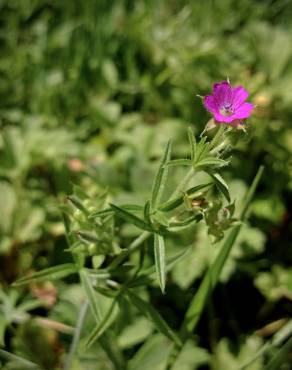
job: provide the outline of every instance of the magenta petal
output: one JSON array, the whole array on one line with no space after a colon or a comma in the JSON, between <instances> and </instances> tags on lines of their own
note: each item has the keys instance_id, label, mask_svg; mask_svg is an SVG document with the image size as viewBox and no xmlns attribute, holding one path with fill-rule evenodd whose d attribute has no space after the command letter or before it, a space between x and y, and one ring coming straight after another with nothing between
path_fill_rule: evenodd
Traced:
<instances>
[{"instance_id":1,"label":"magenta petal","mask_svg":"<svg viewBox=\"0 0 292 370\"><path fill-rule=\"evenodd\" d=\"M249 117L253 108L253 104L245 102L248 97L248 93L242 86L238 86L233 89L228 81L221 81L223 82L213 84L213 94L205 97L203 101L204 105L208 111L212 113L215 121L218 123L226 123L231 124L240 122L245 119Z\"/></svg>"},{"instance_id":2,"label":"magenta petal","mask_svg":"<svg viewBox=\"0 0 292 370\"><path fill-rule=\"evenodd\" d=\"M232 90L230 84L226 81L222 81L224 82L214 84L213 89L213 93L214 99L216 103L219 107L223 105L227 102L231 102L232 100Z\"/></svg>"},{"instance_id":3,"label":"magenta petal","mask_svg":"<svg viewBox=\"0 0 292 370\"><path fill-rule=\"evenodd\" d=\"M234 88L232 93L233 97L232 96L233 101L233 105L235 109L239 107L242 103L244 103L246 99L247 99L249 94L248 93L242 86L237 86L239 87Z\"/></svg>"},{"instance_id":4,"label":"magenta petal","mask_svg":"<svg viewBox=\"0 0 292 370\"><path fill-rule=\"evenodd\" d=\"M209 112L214 113L218 111L218 107L215 101L213 96L211 95L207 96L205 96L203 101L204 105Z\"/></svg>"},{"instance_id":5,"label":"magenta petal","mask_svg":"<svg viewBox=\"0 0 292 370\"><path fill-rule=\"evenodd\" d=\"M214 115L215 120L218 122L230 123L231 122L235 119L231 118L233 116L225 116L219 113L220 112L215 112Z\"/></svg>"},{"instance_id":6,"label":"magenta petal","mask_svg":"<svg viewBox=\"0 0 292 370\"><path fill-rule=\"evenodd\" d=\"M215 93L219 91L217 90L223 88L221 87L226 88L226 87L230 88L230 83L229 85L228 81L223 81L219 83L215 83L213 86L213 94L217 94Z\"/></svg>"},{"instance_id":7,"label":"magenta petal","mask_svg":"<svg viewBox=\"0 0 292 370\"><path fill-rule=\"evenodd\" d=\"M237 108L235 113L231 116L234 119L244 119L248 118L251 114L252 109L254 108L253 104L249 103L245 102L247 103L244 103Z\"/></svg>"}]
</instances>

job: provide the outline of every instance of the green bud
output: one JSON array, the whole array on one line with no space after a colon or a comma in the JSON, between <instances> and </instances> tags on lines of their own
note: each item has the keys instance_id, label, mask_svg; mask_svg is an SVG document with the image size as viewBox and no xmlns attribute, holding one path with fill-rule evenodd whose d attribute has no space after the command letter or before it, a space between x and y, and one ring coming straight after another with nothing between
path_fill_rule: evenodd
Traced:
<instances>
[{"instance_id":1,"label":"green bud","mask_svg":"<svg viewBox=\"0 0 292 370\"><path fill-rule=\"evenodd\" d=\"M97 248L96 244L92 243L88 245L88 251L91 256L95 254L96 254L97 250Z\"/></svg>"},{"instance_id":2,"label":"green bud","mask_svg":"<svg viewBox=\"0 0 292 370\"><path fill-rule=\"evenodd\" d=\"M105 256L101 255L96 255L92 257L92 262L93 268L97 269L101 266L105 259Z\"/></svg>"},{"instance_id":3,"label":"green bud","mask_svg":"<svg viewBox=\"0 0 292 370\"><path fill-rule=\"evenodd\" d=\"M83 212L78 209L74 211L73 216L75 219L76 220L82 222L83 222L85 221L85 217Z\"/></svg>"}]
</instances>

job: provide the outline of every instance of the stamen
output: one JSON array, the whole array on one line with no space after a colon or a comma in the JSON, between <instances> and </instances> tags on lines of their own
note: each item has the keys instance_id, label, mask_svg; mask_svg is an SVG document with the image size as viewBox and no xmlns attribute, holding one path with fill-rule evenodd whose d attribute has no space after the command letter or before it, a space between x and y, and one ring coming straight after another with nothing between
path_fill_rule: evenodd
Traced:
<instances>
[{"instance_id":1,"label":"stamen","mask_svg":"<svg viewBox=\"0 0 292 370\"><path fill-rule=\"evenodd\" d=\"M222 114L224 116L231 116L234 112L234 110L232 106L232 103L225 103L220 109L220 114Z\"/></svg>"}]
</instances>

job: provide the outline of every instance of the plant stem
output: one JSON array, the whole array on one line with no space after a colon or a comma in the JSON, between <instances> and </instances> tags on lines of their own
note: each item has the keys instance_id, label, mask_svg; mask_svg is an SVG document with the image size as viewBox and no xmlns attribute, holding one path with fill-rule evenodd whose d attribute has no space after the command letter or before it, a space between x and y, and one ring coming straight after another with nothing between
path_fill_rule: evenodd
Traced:
<instances>
[{"instance_id":1,"label":"plant stem","mask_svg":"<svg viewBox=\"0 0 292 370\"><path fill-rule=\"evenodd\" d=\"M187 173L183 179L179 184L172 194L169 199L170 200L174 198L183 191L183 190L187 185L193 176L195 172L194 171L193 167L191 167L189 171Z\"/></svg>"},{"instance_id":2,"label":"plant stem","mask_svg":"<svg viewBox=\"0 0 292 370\"><path fill-rule=\"evenodd\" d=\"M85 319L86 314L89 306L89 304L88 300L86 300L81 307L79 314L72 341L70 347L69 353L66 359L65 364L63 370L69 370L72 368L72 364L73 360L78 344L83 326Z\"/></svg>"},{"instance_id":3,"label":"plant stem","mask_svg":"<svg viewBox=\"0 0 292 370\"><path fill-rule=\"evenodd\" d=\"M123 262L126 257L130 254L136 250L140 247L142 243L150 237L151 233L147 231L145 231L131 243L128 248L124 250L113 260L109 266L108 270L112 270L116 268L121 262Z\"/></svg>"}]
</instances>

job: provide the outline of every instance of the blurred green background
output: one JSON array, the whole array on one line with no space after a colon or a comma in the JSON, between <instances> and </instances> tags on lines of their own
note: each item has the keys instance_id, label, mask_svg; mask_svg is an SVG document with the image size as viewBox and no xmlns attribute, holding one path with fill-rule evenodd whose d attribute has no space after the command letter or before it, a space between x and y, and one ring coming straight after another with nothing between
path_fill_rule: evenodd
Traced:
<instances>
[{"instance_id":1,"label":"blurred green background","mask_svg":"<svg viewBox=\"0 0 292 370\"><path fill-rule=\"evenodd\" d=\"M240 200L260 164L266 165L264 177L253 203L249 224L245 228L199 328L199 363L187 362L179 369L234 369L253 354L256 348L274 333L275 328L259 331L257 337L248 337L269 323L276 322L276 328L292 314L292 255L291 251L292 229L292 123L292 2L288 0L222 0L218 1L126 0L0 0L0 105L0 283L1 289L0 336L4 338L7 350L20 354L40 364L46 369L58 368L63 354L67 351L70 338L31 322L27 312L74 325L78 310L79 287L76 280L15 290L9 284L26 273L68 261L61 216L58 207L70 191L73 181L94 194L99 189L108 187L114 199L140 200L149 197L154 170L153 165L169 138L174 139L176 155L187 155L186 129L190 124L198 135L209 118L196 94L207 95L213 83L229 78L233 85L242 84L250 93L250 99L257 107L250 121L252 132L242 138L234 150L232 164L223 174L230 184L232 197ZM176 266L171 276L167 296L161 297L158 289L151 290L150 297L166 318L177 325L209 262L208 239L203 230L198 230L196 247L189 258ZM47 306L17 311L16 307L29 297L47 297ZM140 354L133 369L151 369ZM37 331L42 341L42 346L36 354L32 333ZM140 323L144 337L132 340L138 347L151 332ZM75 369L97 369L89 361ZM101 369L111 369L106 362ZM260 363L250 369L261 369ZM4 369L15 369L6 363Z\"/></svg>"}]
</instances>

